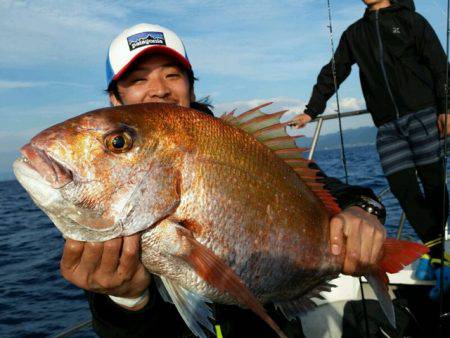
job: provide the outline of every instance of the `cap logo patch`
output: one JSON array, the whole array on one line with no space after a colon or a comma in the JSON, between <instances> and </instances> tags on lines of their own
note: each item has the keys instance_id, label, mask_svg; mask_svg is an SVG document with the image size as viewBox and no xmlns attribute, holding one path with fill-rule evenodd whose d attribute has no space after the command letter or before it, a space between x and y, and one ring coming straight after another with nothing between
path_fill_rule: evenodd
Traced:
<instances>
[{"instance_id":1,"label":"cap logo patch","mask_svg":"<svg viewBox=\"0 0 450 338\"><path fill-rule=\"evenodd\" d=\"M151 45L166 45L164 34L161 32L143 32L127 37L127 41L129 46L130 51L132 51L137 48L144 46Z\"/></svg>"}]
</instances>

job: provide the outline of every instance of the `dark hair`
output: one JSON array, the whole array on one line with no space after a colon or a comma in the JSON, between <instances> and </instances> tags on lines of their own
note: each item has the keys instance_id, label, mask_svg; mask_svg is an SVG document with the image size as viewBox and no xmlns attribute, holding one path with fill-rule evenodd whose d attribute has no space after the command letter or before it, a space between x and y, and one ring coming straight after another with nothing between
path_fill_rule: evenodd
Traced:
<instances>
[{"instance_id":1,"label":"dark hair","mask_svg":"<svg viewBox=\"0 0 450 338\"><path fill-rule=\"evenodd\" d=\"M190 107L197 110L212 116L214 116L212 109L214 108L212 104L210 103L210 99L208 95L207 97L206 97L194 102L191 102Z\"/></svg>"}]
</instances>

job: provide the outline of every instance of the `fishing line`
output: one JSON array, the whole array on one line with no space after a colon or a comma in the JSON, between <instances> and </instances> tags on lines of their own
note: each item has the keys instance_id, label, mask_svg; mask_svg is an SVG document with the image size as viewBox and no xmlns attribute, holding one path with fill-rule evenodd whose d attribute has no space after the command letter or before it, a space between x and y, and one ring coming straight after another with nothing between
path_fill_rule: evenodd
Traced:
<instances>
[{"instance_id":1,"label":"fishing line","mask_svg":"<svg viewBox=\"0 0 450 338\"><path fill-rule=\"evenodd\" d=\"M328 17L329 25L328 23L332 60L331 58L332 68L332 72L336 96L337 110L337 114L338 118L340 139L341 149L341 156L343 164L345 176L345 183L348 184L348 174L347 165L343 135L340 106L338 85L337 82L336 68L335 57L335 52L333 36L333 29L331 11L331 1L327 0ZM369 328L367 310L366 305L366 301L364 293L362 280L359 276L359 281L362 300L363 310L364 315L365 329L367 338L369 338Z\"/></svg>"}]
</instances>

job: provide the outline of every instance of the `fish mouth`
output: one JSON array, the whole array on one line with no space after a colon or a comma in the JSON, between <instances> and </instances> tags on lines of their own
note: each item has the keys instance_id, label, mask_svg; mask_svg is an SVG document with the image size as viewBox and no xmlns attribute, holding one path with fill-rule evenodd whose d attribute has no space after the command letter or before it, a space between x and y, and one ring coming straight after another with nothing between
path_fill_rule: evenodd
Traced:
<instances>
[{"instance_id":1,"label":"fish mouth","mask_svg":"<svg viewBox=\"0 0 450 338\"><path fill-rule=\"evenodd\" d=\"M30 142L21 148L21 153L22 155L21 162L29 168L35 171L47 182L55 189L59 189L73 181L73 175L72 171L62 164L62 163L51 156L45 151L34 146Z\"/></svg>"}]
</instances>

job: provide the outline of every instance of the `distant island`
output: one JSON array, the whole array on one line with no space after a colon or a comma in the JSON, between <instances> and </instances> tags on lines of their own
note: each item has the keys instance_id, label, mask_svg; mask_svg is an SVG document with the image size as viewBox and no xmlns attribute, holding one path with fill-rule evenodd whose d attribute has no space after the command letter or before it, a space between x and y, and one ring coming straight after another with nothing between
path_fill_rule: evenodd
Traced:
<instances>
[{"instance_id":1,"label":"distant island","mask_svg":"<svg viewBox=\"0 0 450 338\"><path fill-rule=\"evenodd\" d=\"M343 135L344 142L346 147L353 147L369 145L374 145L376 140L376 135L377 131L376 127L370 126L366 127L360 127L360 128L344 130ZM317 146L317 150L321 150L340 149L340 136L339 131L335 133L326 134L320 136ZM310 147L312 141L312 137L304 137L306 138L300 138L297 142L298 146Z\"/></svg>"},{"instance_id":2,"label":"distant island","mask_svg":"<svg viewBox=\"0 0 450 338\"><path fill-rule=\"evenodd\" d=\"M376 127L361 127L354 129L344 130L344 138L345 146L348 147L371 145L375 144L376 134ZM8 151L6 152L0 152L0 181L14 180L15 177L12 171L12 163L19 155L18 151ZM340 137L338 132L329 134L321 135L318 142L317 150L321 150L340 149ZM312 138L308 137L298 139L297 144L304 147L310 147Z\"/></svg>"}]
</instances>

